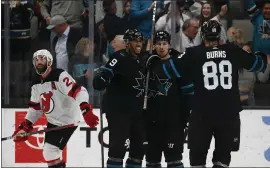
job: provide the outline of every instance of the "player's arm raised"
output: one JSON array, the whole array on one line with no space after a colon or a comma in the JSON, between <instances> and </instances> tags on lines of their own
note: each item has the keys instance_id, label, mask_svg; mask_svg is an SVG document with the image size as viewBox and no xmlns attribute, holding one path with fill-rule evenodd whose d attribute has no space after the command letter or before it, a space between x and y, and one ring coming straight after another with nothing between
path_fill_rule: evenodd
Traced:
<instances>
[{"instance_id":1,"label":"player's arm raised","mask_svg":"<svg viewBox=\"0 0 270 169\"><path fill-rule=\"evenodd\" d=\"M98 118L97 116L93 114L93 107L92 105L88 103L89 99L89 95L87 91L83 86L79 86L76 82L66 71L62 72L59 78L59 82L60 82L57 87L58 87L61 92L66 95L73 98L77 101L79 105L86 123L92 128L96 127L98 124L99 119Z\"/></svg>"},{"instance_id":2,"label":"player's arm raised","mask_svg":"<svg viewBox=\"0 0 270 169\"><path fill-rule=\"evenodd\" d=\"M117 57L117 54L119 53L116 53L112 55L110 59L104 66L100 67L95 76L93 80L93 86L95 90L97 90L101 91L105 89L110 82L111 80L118 71L119 74L119 70L121 66L121 61L120 57Z\"/></svg>"},{"instance_id":3,"label":"player's arm raised","mask_svg":"<svg viewBox=\"0 0 270 169\"><path fill-rule=\"evenodd\" d=\"M24 137L20 136L20 134L25 133L31 132L33 128L32 126L38 119L42 114L42 112L40 104L39 97L36 90L36 86L32 86L31 91L31 97L29 102L29 106L27 114L24 120L16 129L12 136L16 136L14 140L16 142L26 141L28 138L29 137Z\"/></svg>"},{"instance_id":4,"label":"player's arm raised","mask_svg":"<svg viewBox=\"0 0 270 169\"><path fill-rule=\"evenodd\" d=\"M247 71L252 72L262 72L265 70L267 62L267 56L261 52L255 52L255 54L249 53L240 48L235 46L235 47L231 50L236 52L237 60L240 69L241 68L245 68Z\"/></svg>"}]
</instances>

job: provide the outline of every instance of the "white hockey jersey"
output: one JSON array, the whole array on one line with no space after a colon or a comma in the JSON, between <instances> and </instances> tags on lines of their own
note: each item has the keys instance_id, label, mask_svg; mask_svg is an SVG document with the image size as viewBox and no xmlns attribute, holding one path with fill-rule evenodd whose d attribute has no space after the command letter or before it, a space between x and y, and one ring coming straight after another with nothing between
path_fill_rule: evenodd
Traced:
<instances>
[{"instance_id":1,"label":"white hockey jersey","mask_svg":"<svg viewBox=\"0 0 270 169\"><path fill-rule=\"evenodd\" d=\"M40 116L41 116L43 112L46 116L49 123L59 126L69 124L80 121L82 118L82 113L80 109L79 104L83 102L88 102L89 96L85 88L77 85L75 81L68 73L61 69L53 69L46 79L41 79L41 76L38 76L38 79L35 79L31 90L31 100L30 98L29 109L26 118L34 124Z\"/></svg>"}]
</instances>

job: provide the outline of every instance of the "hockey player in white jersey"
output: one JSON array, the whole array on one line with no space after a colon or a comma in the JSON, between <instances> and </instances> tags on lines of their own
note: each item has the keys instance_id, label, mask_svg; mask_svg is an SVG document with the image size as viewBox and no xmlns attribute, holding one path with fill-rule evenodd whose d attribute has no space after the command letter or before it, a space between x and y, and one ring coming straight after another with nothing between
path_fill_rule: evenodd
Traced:
<instances>
[{"instance_id":1,"label":"hockey player in white jersey","mask_svg":"<svg viewBox=\"0 0 270 169\"><path fill-rule=\"evenodd\" d=\"M80 121L82 114L85 121L89 126L93 128L97 126L99 118L93 114L93 107L88 103L89 97L87 90L83 87L77 85L75 81L68 73L61 69L52 69L53 58L49 51L43 49L35 52L33 56L33 64L37 74L36 78L34 78L31 91L31 97L29 105L29 109L25 119L15 131L13 135L15 137L14 141L18 142L27 140L27 137L22 137L19 133L29 132L33 129L32 125L36 122L43 113L46 115L48 123L46 128L52 128L73 123ZM65 163L62 159L62 151L66 145L69 139L77 127L72 127L56 131L52 131L45 134L45 138L43 150L43 156L47 163L49 168L61 168L65 167Z\"/></svg>"}]
</instances>

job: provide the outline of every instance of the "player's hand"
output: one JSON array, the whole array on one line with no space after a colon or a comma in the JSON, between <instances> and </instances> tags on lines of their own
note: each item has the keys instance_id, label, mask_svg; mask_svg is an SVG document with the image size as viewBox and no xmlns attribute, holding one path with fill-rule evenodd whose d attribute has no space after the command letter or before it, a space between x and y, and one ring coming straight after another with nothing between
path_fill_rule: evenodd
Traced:
<instances>
[{"instance_id":1,"label":"player's hand","mask_svg":"<svg viewBox=\"0 0 270 169\"><path fill-rule=\"evenodd\" d=\"M29 121L25 119L14 132L12 136L15 137L14 140L14 142L19 142L26 141L28 138L28 136L24 136L21 134L26 133L28 133L32 131L33 130L32 123Z\"/></svg>"},{"instance_id":2,"label":"player's hand","mask_svg":"<svg viewBox=\"0 0 270 169\"><path fill-rule=\"evenodd\" d=\"M98 124L99 118L94 114L93 113L93 109L92 105L89 104L85 102L84 102L80 104L80 109L82 110L84 119L87 124L92 128L95 128L99 123Z\"/></svg>"},{"instance_id":3,"label":"player's hand","mask_svg":"<svg viewBox=\"0 0 270 169\"><path fill-rule=\"evenodd\" d=\"M98 91L104 90L109 83L111 78L115 75L114 74L108 70L103 68L99 68L97 71L97 72L93 80L93 88L96 90L100 90Z\"/></svg>"},{"instance_id":4,"label":"player's hand","mask_svg":"<svg viewBox=\"0 0 270 169\"><path fill-rule=\"evenodd\" d=\"M268 62L266 63L270 64L270 55L267 55L267 58Z\"/></svg>"}]
</instances>

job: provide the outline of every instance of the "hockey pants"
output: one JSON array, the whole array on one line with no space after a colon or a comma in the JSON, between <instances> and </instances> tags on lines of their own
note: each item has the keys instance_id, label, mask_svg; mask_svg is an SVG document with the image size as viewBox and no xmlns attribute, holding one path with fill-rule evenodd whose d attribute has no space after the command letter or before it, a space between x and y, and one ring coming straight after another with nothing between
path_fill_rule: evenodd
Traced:
<instances>
[{"instance_id":1,"label":"hockey pants","mask_svg":"<svg viewBox=\"0 0 270 169\"><path fill-rule=\"evenodd\" d=\"M129 150L129 158L127 161L127 167L141 167L141 162L145 153L145 148L144 144L145 138L145 130L142 115L133 115L127 114L114 116L113 114L108 114L107 112L106 118L107 116L109 131L109 149L108 156L109 158L107 162L107 167L123 167L123 160L127 150Z\"/></svg>"},{"instance_id":2,"label":"hockey pants","mask_svg":"<svg viewBox=\"0 0 270 169\"><path fill-rule=\"evenodd\" d=\"M239 116L224 119L218 118L210 118L202 115L199 113L192 112L190 118L188 134L188 147L190 150L189 157L190 155L190 165L199 167L206 165L206 161L208 150L209 149L212 137L216 138L215 139L215 149L213 155L212 161L215 167L228 167L230 163L231 159L231 151L238 151L240 142L240 120Z\"/></svg>"},{"instance_id":3,"label":"hockey pants","mask_svg":"<svg viewBox=\"0 0 270 169\"><path fill-rule=\"evenodd\" d=\"M181 122L176 120L177 118L176 119L172 118L170 122L148 120L147 125L147 138L148 144L146 156L147 167L158 167L162 166L160 164L162 156L162 152L163 152L165 157L165 161L167 162L167 167L183 167L182 161L181 163L182 158L184 139L184 125L181 124Z\"/></svg>"}]
</instances>

